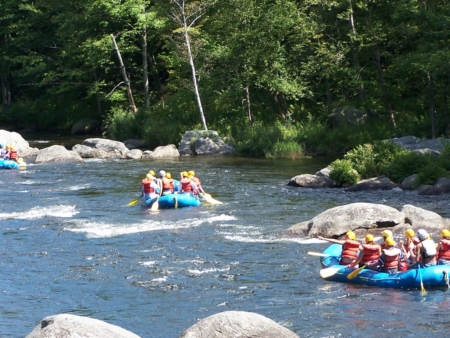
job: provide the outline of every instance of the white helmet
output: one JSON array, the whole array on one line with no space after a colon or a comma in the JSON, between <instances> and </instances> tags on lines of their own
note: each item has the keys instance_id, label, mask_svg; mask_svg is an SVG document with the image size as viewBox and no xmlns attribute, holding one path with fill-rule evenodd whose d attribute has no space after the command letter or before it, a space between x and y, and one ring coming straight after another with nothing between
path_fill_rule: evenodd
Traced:
<instances>
[{"instance_id":1,"label":"white helmet","mask_svg":"<svg viewBox=\"0 0 450 338\"><path fill-rule=\"evenodd\" d=\"M165 177L166 173L164 170L161 170L159 173L160 177Z\"/></svg>"},{"instance_id":2,"label":"white helmet","mask_svg":"<svg viewBox=\"0 0 450 338\"><path fill-rule=\"evenodd\" d=\"M426 230L422 229L419 229L417 233L418 238L422 241L428 238L428 234Z\"/></svg>"}]
</instances>

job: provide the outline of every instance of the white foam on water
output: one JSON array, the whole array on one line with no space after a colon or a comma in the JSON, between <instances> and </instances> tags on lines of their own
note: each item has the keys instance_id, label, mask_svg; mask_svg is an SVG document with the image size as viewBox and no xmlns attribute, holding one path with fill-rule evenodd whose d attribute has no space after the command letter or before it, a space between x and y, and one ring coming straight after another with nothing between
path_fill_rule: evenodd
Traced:
<instances>
[{"instance_id":1,"label":"white foam on water","mask_svg":"<svg viewBox=\"0 0 450 338\"><path fill-rule=\"evenodd\" d=\"M0 213L0 220L7 219L37 219L45 217L58 217L69 218L79 213L75 208L75 206L61 205L54 205L56 206L44 207L34 207L28 211L8 213Z\"/></svg>"},{"instance_id":2,"label":"white foam on water","mask_svg":"<svg viewBox=\"0 0 450 338\"><path fill-rule=\"evenodd\" d=\"M78 185L69 187L68 190L73 191L81 190L90 188L91 186L91 184L87 183L89 184Z\"/></svg>"},{"instance_id":3,"label":"white foam on water","mask_svg":"<svg viewBox=\"0 0 450 338\"><path fill-rule=\"evenodd\" d=\"M238 235L227 235L223 237L228 240L237 242L254 243L269 243L284 242L287 240L280 238L262 238L250 237Z\"/></svg>"},{"instance_id":4,"label":"white foam on water","mask_svg":"<svg viewBox=\"0 0 450 338\"><path fill-rule=\"evenodd\" d=\"M215 272L223 272L228 271L230 270L229 266L228 268L221 268L223 269L215 268L211 268L203 270L193 269L189 269L186 271L192 275L200 275L209 274Z\"/></svg>"},{"instance_id":5,"label":"white foam on water","mask_svg":"<svg viewBox=\"0 0 450 338\"><path fill-rule=\"evenodd\" d=\"M207 219L207 221L211 223L213 222L224 221L237 220L237 218L236 217L222 214L223 215L213 216Z\"/></svg>"}]
</instances>

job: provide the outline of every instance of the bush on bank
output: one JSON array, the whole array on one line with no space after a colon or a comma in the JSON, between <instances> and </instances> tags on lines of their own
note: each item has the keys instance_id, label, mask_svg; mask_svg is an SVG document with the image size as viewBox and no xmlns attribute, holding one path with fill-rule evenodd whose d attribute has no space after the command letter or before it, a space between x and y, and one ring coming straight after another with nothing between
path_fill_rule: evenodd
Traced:
<instances>
[{"instance_id":1,"label":"bush on bank","mask_svg":"<svg viewBox=\"0 0 450 338\"><path fill-rule=\"evenodd\" d=\"M329 165L333 170L330 174L330 178L334 179L341 186L344 184L354 185L358 180L383 175L389 177L393 182L400 183L407 177L414 174L418 175L413 187L416 188L423 184L434 184L438 177L450 177L450 146L447 146L440 155L428 154L422 154L405 149L395 144L385 141L381 141L368 144L360 145L350 151L345 155L343 160L336 160Z\"/></svg>"}]
</instances>

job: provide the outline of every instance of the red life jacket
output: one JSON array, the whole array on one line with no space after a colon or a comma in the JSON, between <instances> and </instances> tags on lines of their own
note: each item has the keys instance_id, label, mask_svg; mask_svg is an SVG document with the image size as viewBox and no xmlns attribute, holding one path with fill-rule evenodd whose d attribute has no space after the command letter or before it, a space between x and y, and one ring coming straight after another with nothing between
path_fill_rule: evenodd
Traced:
<instances>
[{"instance_id":1,"label":"red life jacket","mask_svg":"<svg viewBox=\"0 0 450 338\"><path fill-rule=\"evenodd\" d=\"M363 264L376 260L378 260L380 256L380 246L377 244L362 244L362 246L364 250L364 255L361 261L362 265Z\"/></svg>"},{"instance_id":2,"label":"red life jacket","mask_svg":"<svg viewBox=\"0 0 450 338\"><path fill-rule=\"evenodd\" d=\"M163 178L162 179L163 187L163 191L168 191L173 192L174 190L174 188L173 179L169 179L165 177Z\"/></svg>"},{"instance_id":3,"label":"red life jacket","mask_svg":"<svg viewBox=\"0 0 450 338\"><path fill-rule=\"evenodd\" d=\"M357 241L353 240L345 240L342 250L341 259L344 258L355 260L357 257L360 245L361 244Z\"/></svg>"},{"instance_id":4,"label":"red life jacket","mask_svg":"<svg viewBox=\"0 0 450 338\"><path fill-rule=\"evenodd\" d=\"M182 191L185 192L190 192L192 191L191 180L187 178L183 178L180 182L182 186Z\"/></svg>"},{"instance_id":5,"label":"red life jacket","mask_svg":"<svg viewBox=\"0 0 450 338\"><path fill-rule=\"evenodd\" d=\"M151 185L151 182L146 179L143 179L142 182L142 184L144 188L144 193L148 194L153 193L154 193L155 190L154 189Z\"/></svg>"},{"instance_id":6,"label":"red life jacket","mask_svg":"<svg viewBox=\"0 0 450 338\"><path fill-rule=\"evenodd\" d=\"M385 257L385 260L384 265L381 270L385 271L393 269L398 269L399 264L399 260L398 258L400 254L400 249L396 248L392 248L388 250L384 248L383 252Z\"/></svg>"},{"instance_id":7,"label":"red life jacket","mask_svg":"<svg viewBox=\"0 0 450 338\"><path fill-rule=\"evenodd\" d=\"M438 258L441 259L450 260L450 240L448 239L441 239L440 243L442 243L442 247L439 251L438 254Z\"/></svg>"},{"instance_id":8,"label":"red life jacket","mask_svg":"<svg viewBox=\"0 0 450 338\"><path fill-rule=\"evenodd\" d=\"M9 156L11 160L15 160L19 157L17 155L17 150L12 150L11 149L10 154Z\"/></svg>"}]
</instances>

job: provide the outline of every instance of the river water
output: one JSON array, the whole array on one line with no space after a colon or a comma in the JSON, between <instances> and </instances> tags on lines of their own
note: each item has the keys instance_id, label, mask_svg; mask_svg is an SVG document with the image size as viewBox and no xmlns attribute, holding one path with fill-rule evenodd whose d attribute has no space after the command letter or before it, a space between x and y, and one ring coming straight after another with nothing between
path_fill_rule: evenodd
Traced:
<instances>
[{"instance_id":1,"label":"river water","mask_svg":"<svg viewBox=\"0 0 450 338\"><path fill-rule=\"evenodd\" d=\"M296 238L283 239L283 233L290 225L310 219L328 208L354 202L380 203L397 208L410 203L450 218L450 197L418 196L414 193L397 191L347 193L340 189L304 189L285 186L290 178L300 173L313 173L328 164L328 159L280 160L260 160L236 158L190 157L152 161L90 160L75 164L30 165L23 171L0 171L0 227L0 337L25 337L44 316L67 313L94 318L118 325L143 337L174 338L201 319L219 312L233 310L255 312L272 319L303 337L386 336L415 337L421 335L441 337L449 328L450 292L443 290L428 290L427 296L421 296L420 290L392 290L323 281L319 276L320 263L317 257L307 256L308 251L323 251L328 244L315 240ZM149 169L156 171L163 169L175 176L184 170L194 170L201 179L205 190L225 204L154 212L126 204L139 195L140 181Z\"/></svg>"}]
</instances>

